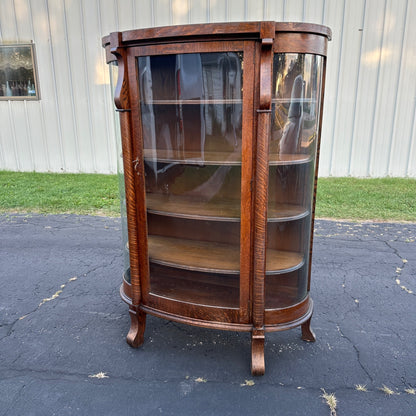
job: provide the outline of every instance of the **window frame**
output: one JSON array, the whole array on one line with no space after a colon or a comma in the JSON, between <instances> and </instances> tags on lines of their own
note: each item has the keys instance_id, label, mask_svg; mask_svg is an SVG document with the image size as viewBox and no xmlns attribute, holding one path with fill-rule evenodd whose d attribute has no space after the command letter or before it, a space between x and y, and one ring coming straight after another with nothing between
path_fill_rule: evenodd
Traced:
<instances>
[{"instance_id":1,"label":"window frame","mask_svg":"<svg viewBox=\"0 0 416 416\"><path fill-rule=\"evenodd\" d=\"M30 53L31 65L31 69L33 74L33 78L28 78L20 82L26 83L31 80L34 87L34 95L6 95L6 81L12 82L15 80L8 79L5 73L4 83L2 77L0 80L0 84L2 84L2 88L4 88L3 93L0 97L0 101L8 101L12 100L15 101L40 100L40 94L38 76L36 55L35 46L36 45L32 42L28 43L12 43L0 44L0 57L4 58L3 51L10 48L19 49L23 50L29 48ZM4 71L1 64L2 59L0 62L0 71ZM6 62L3 67L6 68L7 64Z\"/></svg>"}]
</instances>

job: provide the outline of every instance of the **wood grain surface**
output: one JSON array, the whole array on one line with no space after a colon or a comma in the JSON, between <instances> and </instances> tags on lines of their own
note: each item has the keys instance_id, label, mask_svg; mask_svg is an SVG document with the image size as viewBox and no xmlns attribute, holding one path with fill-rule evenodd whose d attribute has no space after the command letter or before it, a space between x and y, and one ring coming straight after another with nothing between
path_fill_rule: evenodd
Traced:
<instances>
[{"instance_id":1,"label":"wood grain surface","mask_svg":"<svg viewBox=\"0 0 416 416\"><path fill-rule=\"evenodd\" d=\"M240 200L228 199L212 200L206 201L201 198L182 195L147 193L146 197L148 213L183 218L210 220L217 221L236 222L240 221ZM276 204L270 200L268 208L268 222L277 222L286 221L303 218L308 215L309 211L300 205L286 204Z\"/></svg>"},{"instance_id":2,"label":"wood grain surface","mask_svg":"<svg viewBox=\"0 0 416 416\"><path fill-rule=\"evenodd\" d=\"M173 268L206 272L228 274L239 274L240 266L240 247L226 244L194 240L188 240L169 237L151 235L148 237L149 245L149 261L154 263L169 266ZM304 260L301 253L268 249L267 251L266 274L277 274L292 271L302 266Z\"/></svg>"}]
</instances>

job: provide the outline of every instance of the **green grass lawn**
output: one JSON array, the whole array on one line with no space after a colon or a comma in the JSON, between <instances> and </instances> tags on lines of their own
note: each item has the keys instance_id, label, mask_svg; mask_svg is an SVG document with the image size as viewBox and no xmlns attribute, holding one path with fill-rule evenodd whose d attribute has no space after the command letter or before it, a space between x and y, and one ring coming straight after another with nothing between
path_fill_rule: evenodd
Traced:
<instances>
[{"instance_id":1,"label":"green grass lawn","mask_svg":"<svg viewBox=\"0 0 416 416\"><path fill-rule=\"evenodd\" d=\"M316 213L316 217L324 217L342 219L362 220L401 221L409 221L416 222L416 179L398 178L362 179L352 178L320 178L318 182Z\"/></svg>"},{"instance_id":2,"label":"green grass lawn","mask_svg":"<svg viewBox=\"0 0 416 416\"><path fill-rule=\"evenodd\" d=\"M113 216L119 216L118 176L114 175L27 173L0 171L0 212L45 213L68 213ZM339 178L320 178L318 184L316 214L318 218L326 218L360 220L402 221L411 221L416 222L416 179L393 178L373 179Z\"/></svg>"},{"instance_id":3,"label":"green grass lawn","mask_svg":"<svg viewBox=\"0 0 416 416\"><path fill-rule=\"evenodd\" d=\"M68 213L118 216L120 211L118 184L118 175L84 174L61 174L39 173L28 173L0 171L0 212L26 212L49 213Z\"/></svg>"}]
</instances>

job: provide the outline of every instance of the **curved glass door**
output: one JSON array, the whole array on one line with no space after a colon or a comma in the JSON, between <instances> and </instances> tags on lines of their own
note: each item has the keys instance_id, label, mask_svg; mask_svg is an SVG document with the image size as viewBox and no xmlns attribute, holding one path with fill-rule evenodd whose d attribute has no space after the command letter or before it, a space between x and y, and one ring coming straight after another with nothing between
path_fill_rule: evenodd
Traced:
<instances>
[{"instance_id":1,"label":"curved glass door","mask_svg":"<svg viewBox=\"0 0 416 416\"><path fill-rule=\"evenodd\" d=\"M164 298L209 306L239 307L241 171L242 129L242 53L230 52L200 53L157 55L138 57L138 75L139 79L145 173L150 281L150 293Z\"/></svg>"},{"instance_id":2,"label":"curved glass door","mask_svg":"<svg viewBox=\"0 0 416 416\"><path fill-rule=\"evenodd\" d=\"M274 67L272 105L272 129L269 147L269 196L267 237L268 245L266 271L266 308L273 309L287 307L303 300L308 293L308 277L309 253L312 213L312 206L317 139L319 128L323 58L317 55L278 53L274 55Z\"/></svg>"}]
</instances>

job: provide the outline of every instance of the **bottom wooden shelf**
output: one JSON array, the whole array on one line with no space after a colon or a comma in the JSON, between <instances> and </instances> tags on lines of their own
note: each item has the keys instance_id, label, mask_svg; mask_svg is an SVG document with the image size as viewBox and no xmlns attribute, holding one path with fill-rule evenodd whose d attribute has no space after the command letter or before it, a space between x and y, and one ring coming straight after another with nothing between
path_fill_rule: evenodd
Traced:
<instances>
[{"instance_id":1,"label":"bottom wooden shelf","mask_svg":"<svg viewBox=\"0 0 416 416\"><path fill-rule=\"evenodd\" d=\"M190 270L204 272L227 274L239 274L240 264L240 247L238 246L221 243L206 241L183 239L153 235L149 235L148 242L150 264L153 263L179 269ZM304 259L301 253L268 249L266 253L266 274L275 274L286 273L300 268L304 263Z\"/></svg>"},{"instance_id":2,"label":"bottom wooden shelf","mask_svg":"<svg viewBox=\"0 0 416 416\"><path fill-rule=\"evenodd\" d=\"M228 308L239 308L239 277L236 275L229 275L205 273L182 270L178 271L166 266L151 265L150 274L150 293L162 297L190 304Z\"/></svg>"}]
</instances>

